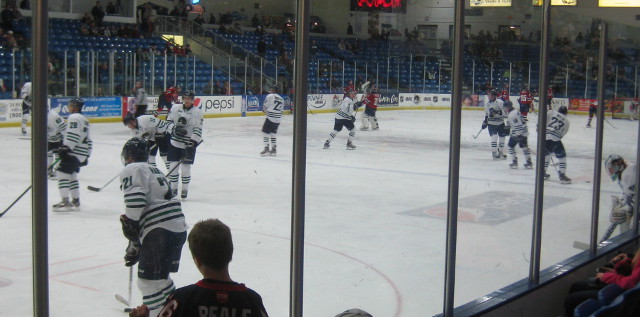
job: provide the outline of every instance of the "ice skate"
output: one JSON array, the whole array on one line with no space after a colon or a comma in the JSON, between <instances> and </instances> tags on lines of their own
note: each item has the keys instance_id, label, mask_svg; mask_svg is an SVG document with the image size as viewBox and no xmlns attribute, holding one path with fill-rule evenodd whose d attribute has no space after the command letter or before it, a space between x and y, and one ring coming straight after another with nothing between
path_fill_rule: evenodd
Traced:
<instances>
[{"instance_id":1,"label":"ice skate","mask_svg":"<svg viewBox=\"0 0 640 317\"><path fill-rule=\"evenodd\" d=\"M492 156L493 160L499 160L498 153L498 151L492 151Z\"/></svg>"},{"instance_id":2,"label":"ice skate","mask_svg":"<svg viewBox=\"0 0 640 317\"><path fill-rule=\"evenodd\" d=\"M324 144L323 149L329 149L330 147L330 142L327 140Z\"/></svg>"},{"instance_id":3,"label":"ice skate","mask_svg":"<svg viewBox=\"0 0 640 317\"><path fill-rule=\"evenodd\" d=\"M518 167L518 162L517 158L514 158L514 160L509 165L510 168L513 169L517 169Z\"/></svg>"},{"instance_id":4,"label":"ice skate","mask_svg":"<svg viewBox=\"0 0 640 317\"><path fill-rule=\"evenodd\" d=\"M498 158L501 160L505 160L507 159L507 155L505 154L500 150L498 150Z\"/></svg>"},{"instance_id":5,"label":"ice skate","mask_svg":"<svg viewBox=\"0 0 640 317\"><path fill-rule=\"evenodd\" d=\"M70 203L68 198L63 198L61 202L58 203L53 205L53 211L56 212L61 212L70 211L73 207L74 206Z\"/></svg>"},{"instance_id":6,"label":"ice skate","mask_svg":"<svg viewBox=\"0 0 640 317\"><path fill-rule=\"evenodd\" d=\"M79 198L73 198L71 202L71 206L72 205L74 209L79 210L80 206L80 202Z\"/></svg>"},{"instance_id":7,"label":"ice skate","mask_svg":"<svg viewBox=\"0 0 640 317\"><path fill-rule=\"evenodd\" d=\"M355 150L356 148L355 144L354 146L353 143L350 141L348 141L346 145L346 149L349 150Z\"/></svg>"},{"instance_id":8,"label":"ice skate","mask_svg":"<svg viewBox=\"0 0 640 317\"><path fill-rule=\"evenodd\" d=\"M559 173L559 177L561 184L571 184L572 182L573 181L569 178L563 173Z\"/></svg>"},{"instance_id":9,"label":"ice skate","mask_svg":"<svg viewBox=\"0 0 640 317\"><path fill-rule=\"evenodd\" d=\"M276 156L277 154L276 146L274 145L269 153L270 156Z\"/></svg>"},{"instance_id":10,"label":"ice skate","mask_svg":"<svg viewBox=\"0 0 640 317\"><path fill-rule=\"evenodd\" d=\"M171 194L171 198L176 197L178 193L178 190L176 189L172 189Z\"/></svg>"},{"instance_id":11,"label":"ice skate","mask_svg":"<svg viewBox=\"0 0 640 317\"><path fill-rule=\"evenodd\" d=\"M261 152L260 153L261 156L268 156L270 153L269 147L264 147L263 151Z\"/></svg>"},{"instance_id":12,"label":"ice skate","mask_svg":"<svg viewBox=\"0 0 640 317\"><path fill-rule=\"evenodd\" d=\"M550 176L550 174L548 174L545 172L544 176L544 180L549 180Z\"/></svg>"},{"instance_id":13,"label":"ice skate","mask_svg":"<svg viewBox=\"0 0 640 317\"><path fill-rule=\"evenodd\" d=\"M360 127L360 130L365 131L365 130L369 130L369 127L363 125L363 126Z\"/></svg>"},{"instance_id":14,"label":"ice skate","mask_svg":"<svg viewBox=\"0 0 640 317\"><path fill-rule=\"evenodd\" d=\"M524 165L525 168L528 169L532 169L533 167L531 159L529 159L531 158L527 159Z\"/></svg>"},{"instance_id":15,"label":"ice skate","mask_svg":"<svg viewBox=\"0 0 640 317\"><path fill-rule=\"evenodd\" d=\"M57 178L57 174L55 170L51 169L48 172L48 178L52 180L58 179Z\"/></svg>"},{"instance_id":16,"label":"ice skate","mask_svg":"<svg viewBox=\"0 0 640 317\"><path fill-rule=\"evenodd\" d=\"M21 129L21 133L24 137L25 136L27 135L27 131L25 127L22 127Z\"/></svg>"},{"instance_id":17,"label":"ice skate","mask_svg":"<svg viewBox=\"0 0 640 317\"><path fill-rule=\"evenodd\" d=\"M184 190L184 188L181 193L181 197L182 199L186 199L188 195L188 190Z\"/></svg>"}]
</instances>

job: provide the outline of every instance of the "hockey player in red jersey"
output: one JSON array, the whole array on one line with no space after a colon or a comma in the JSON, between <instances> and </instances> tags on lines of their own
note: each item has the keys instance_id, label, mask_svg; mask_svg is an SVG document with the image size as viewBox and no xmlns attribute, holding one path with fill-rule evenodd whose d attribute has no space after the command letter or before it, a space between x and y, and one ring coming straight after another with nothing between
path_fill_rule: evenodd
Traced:
<instances>
[{"instance_id":1,"label":"hockey player in red jersey","mask_svg":"<svg viewBox=\"0 0 640 317\"><path fill-rule=\"evenodd\" d=\"M380 96L378 93L377 85L373 85L367 92L365 96L362 101L365 106L364 114L362 116L362 123L361 130L375 130L379 129L378 121L376 117L377 106Z\"/></svg>"},{"instance_id":2,"label":"hockey player in red jersey","mask_svg":"<svg viewBox=\"0 0 640 317\"><path fill-rule=\"evenodd\" d=\"M173 103L178 101L181 91L181 87L177 85L170 87L159 96L158 103L157 112L166 114L170 111ZM162 112L166 106L167 110L166 112Z\"/></svg>"},{"instance_id":3,"label":"hockey player in red jersey","mask_svg":"<svg viewBox=\"0 0 640 317\"><path fill-rule=\"evenodd\" d=\"M533 97L531 93L528 89L527 87L526 87L521 90L520 95L518 101L520 105L520 112L525 122L528 121L527 116L529 111L532 111L531 107L533 102Z\"/></svg>"},{"instance_id":4,"label":"hockey player in red jersey","mask_svg":"<svg viewBox=\"0 0 640 317\"><path fill-rule=\"evenodd\" d=\"M510 100L509 86L508 84L504 84L503 87L503 89L501 90L499 98L506 102Z\"/></svg>"}]
</instances>

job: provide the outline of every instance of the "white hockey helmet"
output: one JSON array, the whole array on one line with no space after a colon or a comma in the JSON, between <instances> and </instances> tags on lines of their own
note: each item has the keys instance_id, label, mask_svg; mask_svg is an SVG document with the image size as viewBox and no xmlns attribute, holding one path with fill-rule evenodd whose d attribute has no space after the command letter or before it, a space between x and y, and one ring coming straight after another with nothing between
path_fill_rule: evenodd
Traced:
<instances>
[{"instance_id":1,"label":"white hockey helmet","mask_svg":"<svg viewBox=\"0 0 640 317\"><path fill-rule=\"evenodd\" d=\"M608 174L614 182L616 181L627 166L626 163L622 157L616 154L612 154L608 156L605 162L605 167Z\"/></svg>"},{"instance_id":2,"label":"white hockey helmet","mask_svg":"<svg viewBox=\"0 0 640 317\"><path fill-rule=\"evenodd\" d=\"M350 309L343 312L335 316L336 317L372 317L374 316L360 309L354 308L355 309Z\"/></svg>"}]
</instances>

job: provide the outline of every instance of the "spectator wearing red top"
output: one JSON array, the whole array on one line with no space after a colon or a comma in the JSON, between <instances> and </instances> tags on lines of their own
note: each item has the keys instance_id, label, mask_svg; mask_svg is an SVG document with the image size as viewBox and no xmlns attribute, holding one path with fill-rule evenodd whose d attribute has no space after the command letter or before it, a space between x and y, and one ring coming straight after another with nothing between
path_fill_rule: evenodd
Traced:
<instances>
[{"instance_id":1,"label":"spectator wearing red top","mask_svg":"<svg viewBox=\"0 0 640 317\"><path fill-rule=\"evenodd\" d=\"M510 100L509 96L510 98L509 88L508 84L504 84L503 89L501 90L499 98L503 100L504 101L508 101Z\"/></svg>"},{"instance_id":2,"label":"spectator wearing red top","mask_svg":"<svg viewBox=\"0 0 640 317\"><path fill-rule=\"evenodd\" d=\"M628 255L623 253L616 256L606 265L600 268L595 277L585 281L580 281L573 284L564 303L566 316L571 317L575 309L579 304L588 299L597 299L599 290L610 284L616 284L624 290L628 290L637 285L640 280L640 249L632 258Z\"/></svg>"}]
</instances>

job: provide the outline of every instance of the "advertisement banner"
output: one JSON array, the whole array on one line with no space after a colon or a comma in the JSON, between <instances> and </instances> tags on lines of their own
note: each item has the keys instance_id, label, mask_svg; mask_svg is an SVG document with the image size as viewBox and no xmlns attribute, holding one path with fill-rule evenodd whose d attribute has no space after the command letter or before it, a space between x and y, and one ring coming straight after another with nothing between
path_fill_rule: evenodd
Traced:
<instances>
[{"instance_id":1,"label":"advertisement banner","mask_svg":"<svg viewBox=\"0 0 640 317\"><path fill-rule=\"evenodd\" d=\"M470 7L494 7L511 6L511 0L470 0Z\"/></svg>"},{"instance_id":2,"label":"advertisement banner","mask_svg":"<svg viewBox=\"0 0 640 317\"><path fill-rule=\"evenodd\" d=\"M22 99L8 99L4 100L0 100L0 123L20 122L22 118Z\"/></svg>"},{"instance_id":3,"label":"advertisement banner","mask_svg":"<svg viewBox=\"0 0 640 317\"><path fill-rule=\"evenodd\" d=\"M148 96L147 99L147 111L150 111L157 110L157 107L159 96ZM126 98L126 105L131 105L135 97L123 97Z\"/></svg>"},{"instance_id":4,"label":"advertisement banner","mask_svg":"<svg viewBox=\"0 0 640 317\"><path fill-rule=\"evenodd\" d=\"M311 111L316 110L325 110L332 109L338 106L339 102L343 99L343 94L309 94L307 97L307 105ZM359 97L356 98L359 100Z\"/></svg>"},{"instance_id":5,"label":"advertisement banner","mask_svg":"<svg viewBox=\"0 0 640 317\"><path fill-rule=\"evenodd\" d=\"M243 98L242 116L246 116L246 112L262 112L263 105L267 95L244 95ZM283 110L290 110L291 106L291 102L289 96L284 95L280 95L284 101L284 105Z\"/></svg>"},{"instance_id":6,"label":"advertisement banner","mask_svg":"<svg viewBox=\"0 0 640 317\"><path fill-rule=\"evenodd\" d=\"M384 93L386 94L381 94L381 95L378 102L378 107L395 107L399 106L399 94L395 93L396 94L390 94Z\"/></svg>"},{"instance_id":7,"label":"advertisement banner","mask_svg":"<svg viewBox=\"0 0 640 317\"><path fill-rule=\"evenodd\" d=\"M571 99L570 101L569 110L580 111L585 111L585 112L589 111L589 106L594 103L597 99ZM605 112L610 112L612 111L618 113L624 112L624 100L605 100Z\"/></svg>"},{"instance_id":8,"label":"advertisement banner","mask_svg":"<svg viewBox=\"0 0 640 317\"><path fill-rule=\"evenodd\" d=\"M121 107L122 101L121 97L88 97L82 98L84 101L84 106L82 110L83 115L88 118L120 117L122 111ZM60 109L59 114L64 117L68 117L69 113L67 107L69 100L74 98L51 98L51 107Z\"/></svg>"},{"instance_id":9,"label":"advertisement banner","mask_svg":"<svg viewBox=\"0 0 640 317\"><path fill-rule=\"evenodd\" d=\"M243 101L243 96L203 96L195 98L194 104L202 109L205 115L236 114L240 115L242 113ZM248 106L245 102L244 104Z\"/></svg>"}]
</instances>

